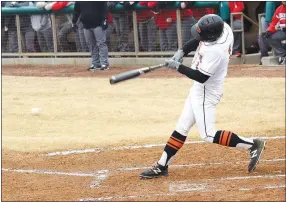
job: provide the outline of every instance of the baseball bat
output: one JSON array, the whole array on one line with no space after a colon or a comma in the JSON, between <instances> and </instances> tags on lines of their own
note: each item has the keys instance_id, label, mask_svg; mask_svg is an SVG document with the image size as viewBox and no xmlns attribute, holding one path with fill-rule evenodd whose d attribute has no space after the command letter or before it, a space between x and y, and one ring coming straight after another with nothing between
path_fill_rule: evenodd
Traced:
<instances>
[{"instance_id":1,"label":"baseball bat","mask_svg":"<svg viewBox=\"0 0 286 202\"><path fill-rule=\"evenodd\" d=\"M138 77L139 76L143 74L145 74L154 70L165 66L165 64L160 64L158 65L147 67L142 68L128 71L115 75L111 76L110 80L110 84L114 84L123 81Z\"/></svg>"}]
</instances>

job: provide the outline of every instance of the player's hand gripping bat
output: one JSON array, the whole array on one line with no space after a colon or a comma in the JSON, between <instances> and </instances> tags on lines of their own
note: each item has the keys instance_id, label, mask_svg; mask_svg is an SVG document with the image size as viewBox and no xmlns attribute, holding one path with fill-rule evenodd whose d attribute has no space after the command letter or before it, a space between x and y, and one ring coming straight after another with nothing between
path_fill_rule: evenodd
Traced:
<instances>
[{"instance_id":1,"label":"player's hand gripping bat","mask_svg":"<svg viewBox=\"0 0 286 202\"><path fill-rule=\"evenodd\" d=\"M158 65L147 67L142 68L128 71L124 72L123 73L111 76L110 80L110 84L114 84L123 81L138 77L139 76L142 74L144 74L152 71L156 69L158 69L165 66L165 64L160 64Z\"/></svg>"}]
</instances>

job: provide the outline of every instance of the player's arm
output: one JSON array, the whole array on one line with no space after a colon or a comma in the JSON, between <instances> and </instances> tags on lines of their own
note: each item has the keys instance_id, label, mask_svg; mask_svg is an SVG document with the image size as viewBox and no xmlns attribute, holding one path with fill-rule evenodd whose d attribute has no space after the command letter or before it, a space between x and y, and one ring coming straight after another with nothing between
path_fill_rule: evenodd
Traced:
<instances>
[{"instance_id":1,"label":"player's arm","mask_svg":"<svg viewBox=\"0 0 286 202\"><path fill-rule=\"evenodd\" d=\"M178 50L174 55L172 58L174 60L178 62L182 62L183 58L184 57L186 56L191 52L196 50L199 44L199 41L193 38L183 45L183 48Z\"/></svg>"},{"instance_id":2,"label":"player's arm","mask_svg":"<svg viewBox=\"0 0 286 202\"><path fill-rule=\"evenodd\" d=\"M188 42L184 44L182 49L184 53L184 56L186 56L191 52L196 50L199 45L199 41L193 38L194 39L189 40Z\"/></svg>"},{"instance_id":3,"label":"player's arm","mask_svg":"<svg viewBox=\"0 0 286 202\"><path fill-rule=\"evenodd\" d=\"M178 67L177 71L181 73L182 74L186 75L187 77L200 83L204 83L208 80L210 76L206 75L201 72L197 70L192 69L182 64Z\"/></svg>"},{"instance_id":4,"label":"player's arm","mask_svg":"<svg viewBox=\"0 0 286 202\"><path fill-rule=\"evenodd\" d=\"M166 67L177 70L179 72L182 74L186 75L187 77L200 83L204 83L208 80L210 76L203 73L201 71L192 69L182 64L181 63L171 59L169 59L165 61L165 63Z\"/></svg>"}]
</instances>

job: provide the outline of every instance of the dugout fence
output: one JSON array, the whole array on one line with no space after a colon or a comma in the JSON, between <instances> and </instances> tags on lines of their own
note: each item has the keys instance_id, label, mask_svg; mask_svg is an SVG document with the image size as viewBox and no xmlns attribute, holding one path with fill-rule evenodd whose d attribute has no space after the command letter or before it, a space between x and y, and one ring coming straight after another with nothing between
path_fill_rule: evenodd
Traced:
<instances>
[{"instance_id":1,"label":"dugout fence","mask_svg":"<svg viewBox=\"0 0 286 202\"><path fill-rule=\"evenodd\" d=\"M219 2L215 1L211 2L193 2L189 7L193 12L194 19L184 14L188 8L184 9L180 9L180 2L174 2L174 4L166 8L166 12L172 11L175 16L175 20L171 23L171 29L160 29L154 21L154 18L148 19L140 19L142 12L148 9L137 4L132 9L127 9L118 4L112 9L108 10L111 20L108 21L107 40L110 57L158 57L171 56L177 49L182 47L183 43L190 39L190 28L200 17L207 13L206 9L211 8L213 12L220 15L224 20L232 22L232 16L229 11L227 2ZM85 39L82 25L79 23L76 31L71 28L71 20L73 9L73 5L56 12L52 12L39 9L36 7L2 7L2 18L1 23L2 31L2 38L1 42L2 48L2 57L90 57L88 43ZM42 27L34 27L32 21L40 18L44 21ZM249 20L249 18L240 12L245 19ZM245 47L244 36L242 46ZM243 29L238 31L245 33ZM245 56L245 52L243 52L243 59Z\"/></svg>"}]
</instances>

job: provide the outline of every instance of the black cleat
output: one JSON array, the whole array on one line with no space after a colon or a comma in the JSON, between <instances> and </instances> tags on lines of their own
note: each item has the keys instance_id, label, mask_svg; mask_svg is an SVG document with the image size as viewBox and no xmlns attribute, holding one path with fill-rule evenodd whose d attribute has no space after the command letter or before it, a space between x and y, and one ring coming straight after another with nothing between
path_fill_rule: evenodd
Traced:
<instances>
[{"instance_id":1,"label":"black cleat","mask_svg":"<svg viewBox=\"0 0 286 202\"><path fill-rule=\"evenodd\" d=\"M86 70L90 71L99 70L101 69L101 65L97 65L93 64Z\"/></svg>"},{"instance_id":2,"label":"black cleat","mask_svg":"<svg viewBox=\"0 0 286 202\"><path fill-rule=\"evenodd\" d=\"M109 66L107 65L100 65L102 66L98 69L103 70L108 70L109 68Z\"/></svg>"},{"instance_id":3,"label":"black cleat","mask_svg":"<svg viewBox=\"0 0 286 202\"><path fill-rule=\"evenodd\" d=\"M252 140L254 141L254 145L249 149L250 155L250 162L248 167L248 171L250 172L254 171L256 167L259 162L261 156L265 147L266 142L262 140L256 139Z\"/></svg>"},{"instance_id":4,"label":"black cleat","mask_svg":"<svg viewBox=\"0 0 286 202\"><path fill-rule=\"evenodd\" d=\"M141 173L140 176L142 178L149 179L156 178L164 176L168 176L168 166L163 166L157 163L151 168L146 170Z\"/></svg>"}]
</instances>

